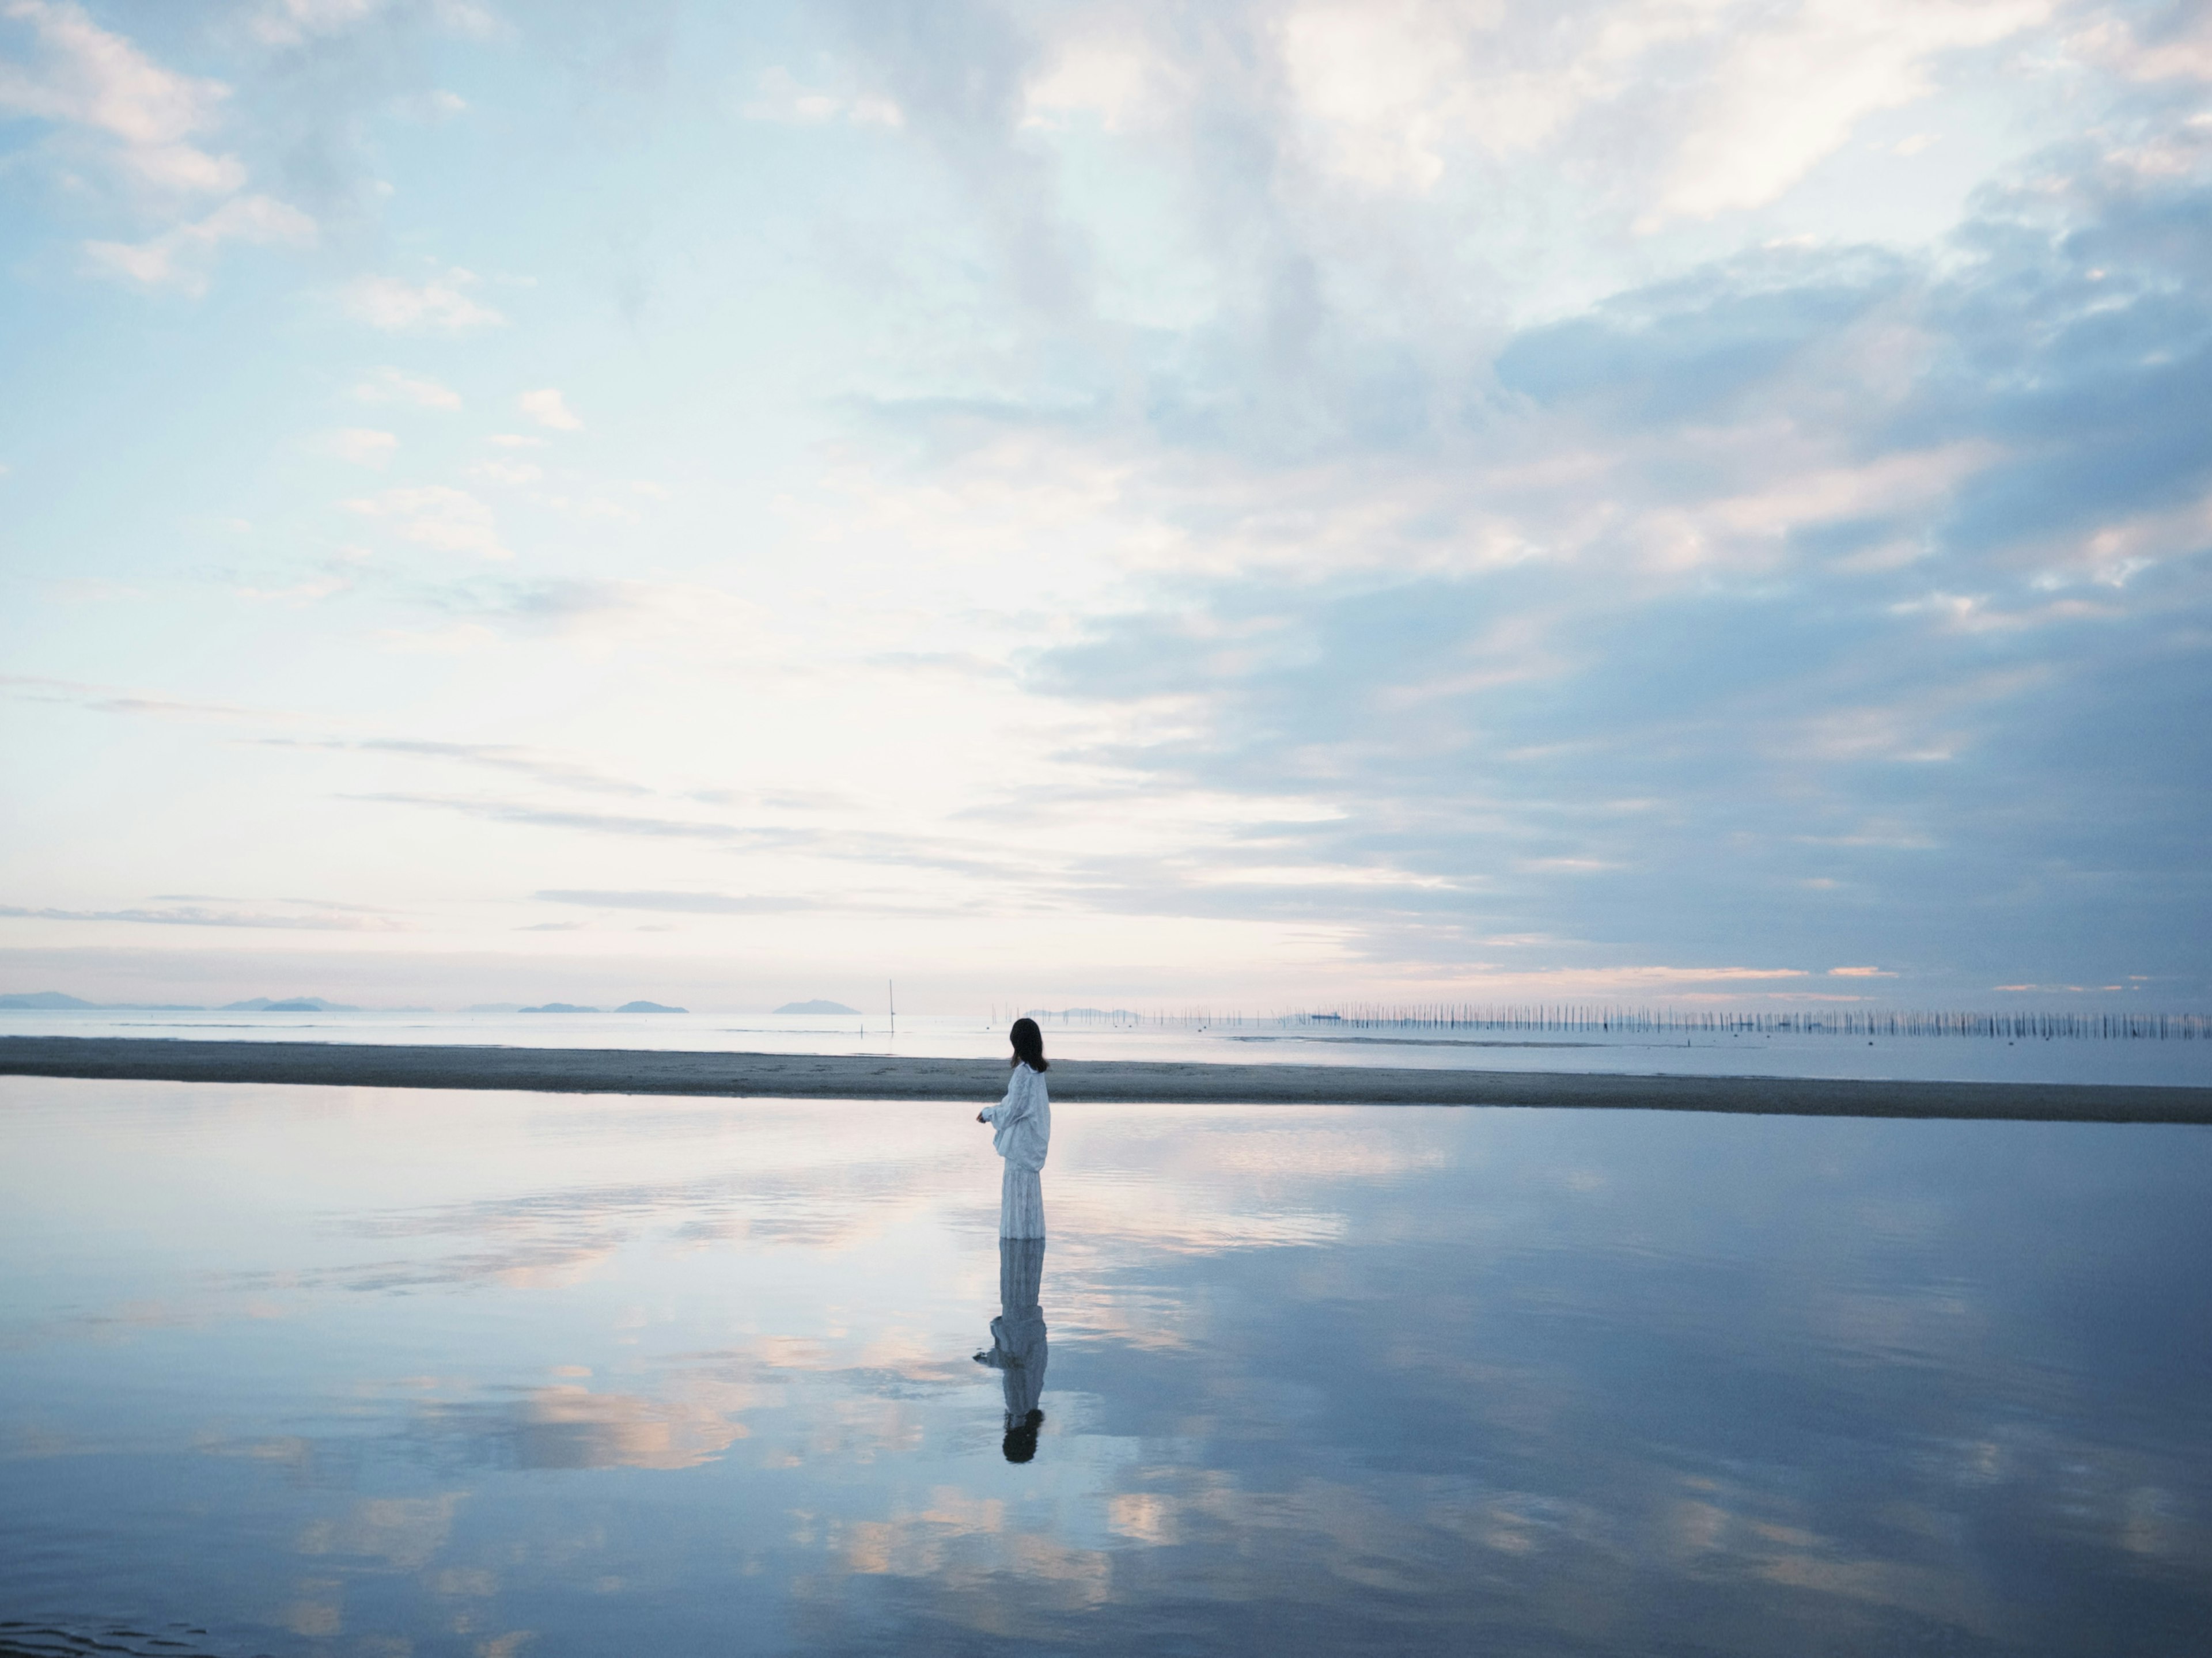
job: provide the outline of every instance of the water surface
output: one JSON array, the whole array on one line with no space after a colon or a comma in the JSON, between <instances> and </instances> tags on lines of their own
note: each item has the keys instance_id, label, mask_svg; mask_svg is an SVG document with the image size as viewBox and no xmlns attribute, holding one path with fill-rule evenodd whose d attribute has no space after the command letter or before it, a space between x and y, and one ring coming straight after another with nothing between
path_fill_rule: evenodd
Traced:
<instances>
[{"instance_id":1,"label":"water surface","mask_svg":"<svg viewBox=\"0 0 2212 1658\"><path fill-rule=\"evenodd\" d=\"M612 1098L0 1079L0 1647L58 1652L69 1637L143 1652L405 1655L973 1651L1002 1636L1042 1652L2179 1653L2212 1626L2211 1130L2144 1126L1883 1121L1532 1110L1064 1107L1057 1114L1042 1259L1001 1260L988 1133L953 1107Z\"/></svg>"}]
</instances>

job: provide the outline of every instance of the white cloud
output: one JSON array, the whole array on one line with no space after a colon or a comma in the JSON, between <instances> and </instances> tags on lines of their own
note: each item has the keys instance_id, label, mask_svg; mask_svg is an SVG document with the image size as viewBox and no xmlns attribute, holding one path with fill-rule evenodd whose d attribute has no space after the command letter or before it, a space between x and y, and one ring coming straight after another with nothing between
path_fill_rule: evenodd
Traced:
<instances>
[{"instance_id":1,"label":"white cloud","mask_svg":"<svg viewBox=\"0 0 2212 1658\"><path fill-rule=\"evenodd\" d=\"M331 572L288 587L266 589L244 586L235 590L239 597L251 600L281 602L293 608L306 608L338 593L350 590L355 584L352 579L339 572Z\"/></svg>"},{"instance_id":2,"label":"white cloud","mask_svg":"<svg viewBox=\"0 0 2212 1658\"><path fill-rule=\"evenodd\" d=\"M742 106L741 112L746 118L791 125L820 125L838 120L866 125L901 126L903 118L897 106L886 99L866 96L846 98L803 88L786 67L775 66L761 72L757 78L757 96Z\"/></svg>"},{"instance_id":3,"label":"white cloud","mask_svg":"<svg viewBox=\"0 0 2212 1658\"><path fill-rule=\"evenodd\" d=\"M349 428L329 432L315 441L314 446L319 452L354 464L381 469L387 465L398 447L398 439L394 434L371 428Z\"/></svg>"},{"instance_id":4,"label":"white cloud","mask_svg":"<svg viewBox=\"0 0 2212 1658\"><path fill-rule=\"evenodd\" d=\"M1901 616L1927 616L1947 632L1968 635L2019 632L2061 623L2114 618L2121 613L2114 606L2079 599L2056 600L2033 606L2006 607L1990 593L1972 594L1936 591L1918 598L1897 602L1889 607L1891 613Z\"/></svg>"},{"instance_id":5,"label":"white cloud","mask_svg":"<svg viewBox=\"0 0 2212 1658\"><path fill-rule=\"evenodd\" d=\"M1783 21L1743 31L1715 68L1709 88L1680 144L1654 216L1708 217L1724 211L1759 207L1780 196L1844 143L1865 116L1917 100L1934 90L1931 62L1942 52L1992 45L2044 21L2052 9L2049 0L1814 0Z\"/></svg>"},{"instance_id":6,"label":"white cloud","mask_svg":"<svg viewBox=\"0 0 2212 1658\"><path fill-rule=\"evenodd\" d=\"M2135 574L2161 563L2212 548L2212 494L2177 507L2130 514L2052 550L2057 555L2036 585L2047 590L2084 577L2114 588L2124 586Z\"/></svg>"},{"instance_id":7,"label":"white cloud","mask_svg":"<svg viewBox=\"0 0 2212 1658\"><path fill-rule=\"evenodd\" d=\"M302 246L316 239L317 225L306 213L264 193L245 195L247 171L236 156L213 152L198 141L220 124L232 92L222 82L177 74L151 59L127 38L101 27L70 0L0 0L0 19L26 27L38 45L31 64L0 60L0 118L12 114L49 121L61 129L52 145L72 190L105 171L120 179L135 214L173 220L191 197L227 198L197 219L186 219L143 240L97 239L82 245L91 271L151 288L168 288L195 295L205 291L216 249L225 242Z\"/></svg>"},{"instance_id":8,"label":"white cloud","mask_svg":"<svg viewBox=\"0 0 2212 1658\"><path fill-rule=\"evenodd\" d=\"M402 538L437 550L469 553L489 559L507 559L513 555L499 540L495 517L489 507L465 491L444 486L391 488L374 496L347 501L349 509L363 515L396 519L396 531Z\"/></svg>"},{"instance_id":9,"label":"white cloud","mask_svg":"<svg viewBox=\"0 0 2212 1658\"><path fill-rule=\"evenodd\" d=\"M396 112L407 118L425 124L434 125L453 118L466 112L469 106L465 100L450 90L438 89L402 99L394 106Z\"/></svg>"},{"instance_id":10,"label":"white cloud","mask_svg":"<svg viewBox=\"0 0 2212 1658\"><path fill-rule=\"evenodd\" d=\"M100 28L80 7L63 0L4 0L0 16L29 28L43 52L37 69L0 59L0 112L43 119L99 135L115 147L112 159L133 182L172 192L227 192L244 185L245 171L234 157L210 154L190 141L216 125L230 89L218 82L179 75L153 62L125 37Z\"/></svg>"},{"instance_id":11,"label":"white cloud","mask_svg":"<svg viewBox=\"0 0 2212 1658\"><path fill-rule=\"evenodd\" d=\"M591 497L573 502L566 497L553 497L546 503L559 511L570 512L587 519L623 523L641 522L640 514L623 503L603 497Z\"/></svg>"},{"instance_id":12,"label":"white cloud","mask_svg":"<svg viewBox=\"0 0 2212 1658\"><path fill-rule=\"evenodd\" d=\"M83 248L94 271L152 288L173 288L195 295L204 292L214 253L223 243L234 241L256 246L307 246L317 240L317 225L308 216L271 197L258 195L234 197L198 221L182 224L143 242L88 241Z\"/></svg>"},{"instance_id":13,"label":"white cloud","mask_svg":"<svg viewBox=\"0 0 2212 1658\"><path fill-rule=\"evenodd\" d=\"M503 325L507 319L501 313L471 298L465 290L477 281L473 274L459 268L416 285L392 277L372 276L357 279L345 288L341 299L348 315L388 332L460 332L480 327Z\"/></svg>"},{"instance_id":14,"label":"white cloud","mask_svg":"<svg viewBox=\"0 0 2212 1658\"><path fill-rule=\"evenodd\" d=\"M1049 127L1073 112L1089 112L1109 132L1124 131L1163 112L1166 101L1158 84L1169 67L1130 40L1078 39L1065 45L1048 72L1026 88L1024 125Z\"/></svg>"},{"instance_id":15,"label":"white cloud","mask_svg":"<svg viewBox=\"0 0 2212 1658\"><path fill-rule=\"evenodd\" d=\"M434 380L408 374L396 367L378 368L354 389L352 396L363 402L406 404L424 408L456 410L463 406L459 394Z\"/></svg>"},{"instance_id":16,"label":"white cloud","mask_svg":"<svg viewBox=\"0 0 2212 1658\"><path fill-rule=\"evenodd\" d=\"M441 629L422 630L385 629L373 635L385 650L401 654L464 655L499 643L499 635L482 624L462 623Z\"/></svg>"},{"instance_id":17,"label":"white cloud","mask_svg":"<svg viewBox=\"0 0 2212 1658\"><path fill-rule=\"evenodd\" d=\"M358 23L381 9L384 0L276 0L276 3L251 21L250 28L258 38L271 45L294 45L313 35L334 33Z\"/></svg>"},{"instance_id":18,"label":"white cloud","mask_svg":"<svg viewBox=\"0 0 2212 1658\"><path fill-rule=\"evenodd\" d=\"M1286 75L1302 113L1320 130L1326 167L1370 187L1425 192L1439 180L1446 167L1442 150L1469 128L1478 97L1467 60L1465 21L1452 8L1415 4L1304 7L1285 18L1280 40Z\"/></svg>"},{"instance_id":19,"label":"white cloud","mask_svg":"<svg viewBox=\"0 0 2212 1658\"><path fill-rule=\"evenodd\" d=\"M264 43L276 46L297 45L310 38L344 32L390 9L387 0L274 0L248 24L252 33ZM499 33L499 22L487 9L467 0L433 0L428 9L432 21L445 33L477 39Z\"/></svg>"},{"instance_id":20,"label":"white cloud","mask_svg":"<svg viewBox=\"0 0 2212 1658\"><path fill-rule=\"evenodd\" d=\"M2212 14L2199 9L2173 30L2146 40L2128 22L2106 16L2067 41L2074 54L2112 67L2135 80L2149 81L2172 79L2212 81Z\"/></svg>"},{"instance_id":21,"label":"white cloud","mask_svg":"<svg viewBox=\"0 0 2212 1658\"><path fill-rule=\"evenodd\" d=\"M1426 194L1468 153L1495 157L1577 149L1624 182L1644 173L1652 201L1648 225L1761 206L1781 196L1841 146L1866 116L1919 100L1935 89L1934 66L1942 53L1995 45L2048 18L2053 0L1806 0L1782 7L1738 0L1633 0L1585 13L1464 0L1329 0L1289 9L1276 31L1284 76L1312 157L1324 173L1375 191ZM1170 77L1130 65L1124 50L1078 55L1038 85L1031 100L1089 103L1114 118L1139 92L1169 84Z\"/></svg>"},{"instance_id":22,"label":"white cloud","mask_svg":"<svg viewBox=\"0 0 2212 1658\"><path fill-rule=\"evenodd\" d=\"M469 0L433 0L428 11L438 27L447 33L468 39L488 39L501 35L507 27L491 9Z\"/></svg>"},{"instance_id":23,"label":"white cloud","mask_svg":"<svg viewBox=\"0 0 2212 1658\"><path fill-rule=\"evenodd\" d=\"M511 486L521 486L538 481L543 476L542 468L528 463L493 459L478 463L469 469L471 475L494 483Z\"/></svg>"},{"instance_id":24,"label":"white cloud","mask_svg":"<svg viewBox=\"0 0 2212 1658\"><path fill-rule=\"evenodd\" d=\"M516 400L522 411L546 427L561 430L580 430L584 423L568 406L558 389L546 388L520 393Z\"/></svg>"},{"instance_id":25,"label":"white cloud","mask_svg":"<svg viewBox=\"0 0 2212 1658\"><path fill-rule=\"evenodd\" d=\"M223 911L193 904L160 908L137 908L96 911L0 905L0 916L41 920L224 927L371 932L410 931L408 922L343 906L331 909L288 913Z\"/></svg>"}]
</instances>

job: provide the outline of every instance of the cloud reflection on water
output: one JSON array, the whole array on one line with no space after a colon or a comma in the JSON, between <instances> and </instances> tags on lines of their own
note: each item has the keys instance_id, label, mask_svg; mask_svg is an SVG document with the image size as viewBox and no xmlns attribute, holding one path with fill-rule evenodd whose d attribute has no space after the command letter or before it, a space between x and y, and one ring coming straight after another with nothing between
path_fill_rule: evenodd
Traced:
<instances>
[{"instance_id":1,"label":"cloud reflection on water","mask_svg":"<svg viewBox=\"0 0 2212 1658\"><path fill-rule=\"evenodd\" d=\"M750 1431L741 1417L752 1395L744 1388L714 1387L692 1379L677 1399L598 1391L571 1383L534 1388L506 1404L486 1406L436 1406L425 1412L422 1427L435 1436L451 1435L466 1442L471 1455L501 1467L526 1469L684 1468L713 1460Z\"/></svg>"},{"instance_id":2,"label":"cloud reflection on water","mask_svg":"<svg viewBox=\"0 0 2212 1658\"><path fill-rule=\"evenodd\" d=\"M2207 1243L2212 1138L2193 1130L1704 1118L1660 1114L1071 1107L1056 1126L1050 1255L1010 1260L994 1239L996 1174L955 1110L859 1103L642 1102L390 1094L358 1113L306 1089L173 1090L9 1083L0 1242L23 1266L3 1291L0 1470L30 1497L0 1523L0 1560L60 1559L44 1587L88 1617L157 1582L162 1612L231 1614L261 1650L535 1632L532 1651L931 1649L989 1633L1073 1648L1168 1642L1577 1651L1854 1649L1897 1643L2063 1652L2100 1629L2159 1637L2212 1612L2212 1423L2197 1383L2212 1351L2192 1272ZM1009 1429L1043 1408L1031 1460L1009 1461ZM130 1307L193 1308L97 1340Z\"/></svg>"}]
</instances>

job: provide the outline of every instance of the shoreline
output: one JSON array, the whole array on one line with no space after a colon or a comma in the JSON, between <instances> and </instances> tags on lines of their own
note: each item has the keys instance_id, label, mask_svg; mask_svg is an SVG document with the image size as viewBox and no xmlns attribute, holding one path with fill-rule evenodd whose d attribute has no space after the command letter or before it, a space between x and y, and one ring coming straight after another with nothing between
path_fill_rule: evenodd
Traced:
<instances>
[{"instance_id":1,"label":"shoreline","mask_svg":"<svg viewBox=\"0 0 2212 1658\"><path fill-rule=\"evenodd\" d=\"M1188 1062L1062 1060L1053 1065L1051 1082L1059 1102L1499 1107L1681 1110L1741 1114L1932 1119L2212 1124L2212 1087L1485 1072ZM90 1079L735 1097L988 1102L1003 1092L1006 1067L1001 1060L846 1055L94 1037L0 1036L0 1075Z\"/></svg>"}]
</instances>

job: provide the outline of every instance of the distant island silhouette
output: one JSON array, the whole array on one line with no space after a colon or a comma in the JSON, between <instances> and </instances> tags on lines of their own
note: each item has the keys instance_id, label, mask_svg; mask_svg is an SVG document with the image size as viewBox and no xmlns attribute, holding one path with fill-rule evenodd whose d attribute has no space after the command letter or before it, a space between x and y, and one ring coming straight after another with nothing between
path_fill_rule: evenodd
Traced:
<instances>
[{"instance_id":1,"label":"distant island silhouette","mask_svg":"<svg viewBox=\"0 0 2212 1658\"><path fill-rule=\"evenodd\" d=\"M93 1002L61 993L50 991L0 995L0 1010L69 1011L210 1011L204 1005L124 1003L106 1004ZM362 1011L354 1005L339 1004L318 997L269 998L260 997L224 1005L212 1011L299 1012L305 1011L349 1012Z\"/></svg>"},{"instance_id":2,"label":"distant island silhouette","mask_svg":"<svg viewBox=\"0 0 2212 1658\"><path fill-rule=\"evenodd\" d=\"M859 1010L832 1000L817 999L787 1004L774 1010L775 1015L831 1015L858 1016Z\"/></svg>"},{"instance_id":3,"label":"distant island silhouette","mask_svg":"<svg viewBox=\"0 0 2212 1658\"><path fill-rule=\"evenodd\" d=\"M688 1012L688 1009L664 1005L645 999L638 999L624 1004L614 1011L622 1013L653 1013L684 1014Z\"/></svg>"},{"instance_id":4,"label":"distant island silhouette","mask_svg":"<svg viewBox=\"0 0 2212 1658\"><path fill-rule=\"evenodd\" d=\"M525 1006L515 1010L521 1013L595 1013L599 1011L597 1007L557 1002L550 1002L537 1006Z\"/></svg>"}]
</instances>

